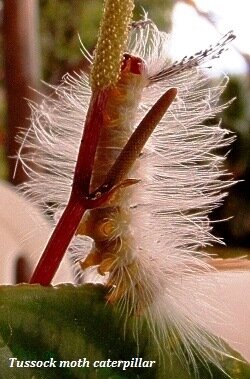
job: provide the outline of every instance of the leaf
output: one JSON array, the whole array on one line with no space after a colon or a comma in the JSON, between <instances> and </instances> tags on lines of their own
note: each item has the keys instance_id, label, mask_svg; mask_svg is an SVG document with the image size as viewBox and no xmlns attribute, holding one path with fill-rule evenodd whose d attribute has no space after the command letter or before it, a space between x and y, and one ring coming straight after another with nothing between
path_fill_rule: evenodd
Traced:
<instances>
[{"instance_id":1,"label":"leaf","mask_svg":"<svg viewBox=\"0 0 250 379\"><path fill-rule=\"evenodd\" d=\"M55 287L44 287L33 285L1 286L0 291L0 360L0 378L7 379L13 378L22 379L58 379L68 378L77 379L100 379L152 378L185 379L191 379L176 357L168 358L164 366L154 351L150 342L146 328L142 328L139 338L140 342L139 356L144 361L156 360L152 368L130 367L126 369L115 367L107 367L95 368L92 364L97 361L113 362L118 360L134 362L139 353L133 334L131 321L127 321L126 332L124 328L125 321L116 308L105 301L105 291L102 286L89 284L84 286L62 285ZM14 367L10 367L11 358L16 358L20 361L50 361L57 367ZM250 372L242 363L231 361L230 371L237 373L237 378L250 378ZM89 367L69 367L77 364L83 364L85 358L89 363ZM202 378L208 378L210 374L203 371ZM67 367L59 367L61 361L69 361L64 363ZM226 378L225 374L218 374L217 378Z\"/></svg>"}]
</instances>

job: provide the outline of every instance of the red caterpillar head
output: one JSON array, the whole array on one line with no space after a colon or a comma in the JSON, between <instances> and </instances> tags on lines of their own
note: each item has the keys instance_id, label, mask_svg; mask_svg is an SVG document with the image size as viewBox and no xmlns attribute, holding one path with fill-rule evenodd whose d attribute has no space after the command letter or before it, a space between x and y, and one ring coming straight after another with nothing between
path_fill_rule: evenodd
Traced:
<instances>
[{"instance_id":1,"label":"red caterpillar head","mask_svg":"<svg viewBox=\"0 0 250 379\"><path fill-rule=\"evenodd\" d=\"M145 71L145 67L146 67L145 61L141 58L133 56L127 53L125 53L123 57L123 59L121 67L121 71L123 72L127 72L140 75L141 74Z\"/></svg>"}]
</instances>

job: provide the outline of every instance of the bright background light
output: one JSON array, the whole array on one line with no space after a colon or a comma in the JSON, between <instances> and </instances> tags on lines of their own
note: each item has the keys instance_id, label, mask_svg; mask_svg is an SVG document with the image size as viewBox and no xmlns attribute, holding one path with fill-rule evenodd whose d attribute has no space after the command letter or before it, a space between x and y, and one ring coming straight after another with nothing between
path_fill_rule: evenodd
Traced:
<instances>
[{"instance_id":1,"label":"bright background light","mask_svg":"<svg viewBox=\"0 0 250 379\"><path fill-rule=\"evenodd\" d=\"M250 24L249 20L250 2L246 0L229 1L221 0L196 0L195 3L200 10L206 12L211 12L212 19L216 25L216 29L208 20L201 16L190 6L181 2L177 2L173 12L173 23L172 34L171 53L174 59L179 59L186 55L191 55L200 50L205 48L212 43L216 43L220 37L225 34L230 30L233 30L237 38L231 45L228 51L223 54L220 59L214 60L212 74L224 71L228 73L247 73L247 65L245 59L237 51L237 49L243 53L250 54Z\"/></svg>"}]
</instances>

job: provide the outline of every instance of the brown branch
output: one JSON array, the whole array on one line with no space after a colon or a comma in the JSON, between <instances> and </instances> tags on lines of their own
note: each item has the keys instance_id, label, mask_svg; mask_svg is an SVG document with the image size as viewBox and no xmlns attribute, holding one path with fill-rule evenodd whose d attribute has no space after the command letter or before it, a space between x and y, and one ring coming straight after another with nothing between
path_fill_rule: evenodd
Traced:
<instances>
[{"instance_id":1,"label":"brown branch","mask_svg":"<svg viewBox=\"0 0 250 379\"><path fill-rule=\"evenodd\" d=\"M16 164L14 159L19 149L19 144L16 139L16 135L20 132L20 127L23 131L29 127L29 122L30 110L26 100L28 98L35 101L35 92L31 88L38 89L38 81L40 77L40 59L38 39L38 0L4 0L4 16L3 20L4 42L5 71L6 93L8 113L7 114L7 127L8 133L7 146L9 161L9 179L15 184L21 183L25 178L24 172L19 165L14 179L13 176Z\"/></svg>"}]
</instances>

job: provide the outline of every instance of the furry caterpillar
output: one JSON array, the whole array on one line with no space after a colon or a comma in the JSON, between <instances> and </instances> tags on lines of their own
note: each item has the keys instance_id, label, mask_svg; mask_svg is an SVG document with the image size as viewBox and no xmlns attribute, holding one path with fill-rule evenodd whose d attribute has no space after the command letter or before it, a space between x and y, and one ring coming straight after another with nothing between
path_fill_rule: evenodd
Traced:
<instances>
[{"instance_id":1,"label":"furry caterpillar","mask_svg":"<svg viewBox=\"0 0 250 379\"><path fill-rule=\"evenodd\" d=\"M217 45L211 47L179 62L171 63L168 58L167 34L159 31L155 25L148 21L136 24L132 27L120 79L116 87L111 89L104 113L105 127L102 131L97 150L91 180L92 192L98 189L135 128L168 88L176 88L178 95L148 141L141 155L129 171L127 179L134 178L141 181L131 186L119 188L105 205L87 211L81 221L70 249L78 266L80 260L84 279L90 281L102 280L109 290L108 300L117 304L127 317L136 313L135 328L139 328L145 319L160 352L174 348L178 354L189 359L195 366L195 356L218 364L217 354L223 351L217 338L208 333L203 318L204 311L216 319L216 304L211 304L199 283L206 283L207 287L213 286L216 278L208 256L202 249L216 240L210 233L209 212L220 204L230 183L224 180L228 174L222 169L223 158L213 154L216 148L229 145L232 140L218 125L203 126L202 122L213 117L224 108L217 103L226 83L226 78L218 85L208 89L208 80L199 65L219 56L234 36L231 32L224 36ZM61 85L55 89L57 98L48 97L39 105L32 104L32 125L23 145L34 150L33 156L20 153L20 158L31 179L24 187L26 195L53 212L55 223L67 204L81 135L81 127L84 122L91 93L87 76L83 73L73 76L65 76ZM30 164L34 160L42 170L34 172ZM197 302L203 306L195 313Z\"/></svg>"}]
</instances>

